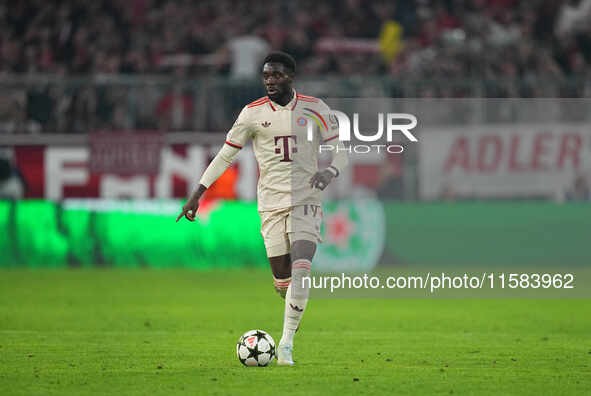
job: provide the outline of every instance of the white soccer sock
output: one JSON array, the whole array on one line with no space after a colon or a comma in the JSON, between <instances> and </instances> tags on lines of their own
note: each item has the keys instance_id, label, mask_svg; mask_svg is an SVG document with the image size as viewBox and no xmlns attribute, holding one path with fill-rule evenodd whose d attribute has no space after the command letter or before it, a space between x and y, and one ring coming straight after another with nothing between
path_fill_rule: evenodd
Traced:
<instances>
[{"instance_id":1,"label":"white soccer sock","mask_svg":"<svg viewBox=\"0 0 591 396\"><path fill-rule=\"evenodd\" d=\"M286 279L278 279L274 277L274 285L275 289L280 296L285 299L287 293L288 287L291 281L291 277L290 277Z\"/></svg>"},{"instance_id":2,"label":"white soccer sock","mask_svg":"<svg viewBox=\"0 0 591 396\"><path fill-rule=\"evenodd\" d=\"M298 259L292 263L292 280L288 288L285 303L284 324L282 337L279 344L293 345L293 339L304 312L309 298L309 285L307 281L304 286L303 278L310 275L311 265L311 261L304 259Z\"/></svg>"}]
</instances>

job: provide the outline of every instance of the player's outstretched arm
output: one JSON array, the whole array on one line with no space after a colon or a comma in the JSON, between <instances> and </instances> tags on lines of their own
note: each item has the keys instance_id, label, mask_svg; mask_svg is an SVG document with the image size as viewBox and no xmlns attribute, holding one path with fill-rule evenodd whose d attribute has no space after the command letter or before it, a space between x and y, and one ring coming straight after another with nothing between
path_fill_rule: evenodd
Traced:
<instances>
[{"instance_id":1,"label":"player's outstretched arm","mask_svg":"<svg viewBox=\"0 0 591 396\"><path fill-rule=\"evenodd\" d=\"M200 184L197 189L193 192L185 204L183 205L181 213L177 216L176 223L184 216L187 220L191 221L195 221L195 217L199 206L199 201L202 195L207 189L204 185Z\"/></svg>"},{"instance_id":2,"label":"player's outstretched arm","mask_svg":"<svg viewBox=\"0 0 591 396\"><path fill-rule=\"evenodd\" d=\"M232 163L235 157L241 149L232 146L225 143L216 156L209 165L202 176L198 187L191 195L183 207L181 212L176 219L177 223L183 216L190 221L194 221L197 213L200 198L209 186L215 182Z\"/></svg>"}]
</instances>

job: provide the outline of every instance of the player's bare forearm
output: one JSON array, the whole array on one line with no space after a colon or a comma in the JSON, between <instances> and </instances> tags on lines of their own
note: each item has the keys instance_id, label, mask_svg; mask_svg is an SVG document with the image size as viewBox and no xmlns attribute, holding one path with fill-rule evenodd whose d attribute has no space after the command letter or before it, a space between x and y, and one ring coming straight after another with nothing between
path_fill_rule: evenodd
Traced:
<instances>
[{"instance_id":1,"label":"player's bare forearm","mask_svg":"<svg viewBox=\"0 0 591 396\"><path fill-rule=\"evenodd\" d=\"M199 200L203 194L207 189L207 187L202 184L199 184L199 185L191 194L189 198L189 202L190 201L194 200L196 202L200 201Z\"/></svg>"},{"instance_id":2,"label":"player's bare forearm","mask_svg":"<svg viewBox=\"0 0 591 396\"><path fill-rule=\"evenodd\" d=\"M195 221L195 219L199 205L199 201L201 197L207 188L201 183L191 194L187 202L183 205L181 213L178 216L176 220L177 222L184 216L187 220L191 221Z\"/></svg>"},{"instance_id":3,"label":"player's bare forearm","mask_svg":"<svg viewBox=\"0 0 591 396\"><path fill-rule=\"evenodd\" d=\"M340 169L344 169L348 164L348 158L347 153L341 141L330 142L329 145L333 146L333 159L331 165L327 168L325 170L319 171L310 179L310 186L313 188L317 188L323 191L333 179L339 176L340 172Z\"/></svg>"},{"instance_id":4,"label":"player's bare forearm","mask_svg":"<svg viewBox=\"0 0 591 396\"><path fill-rule=\"evenodd\" d=\"M194 221L196 216L199 205L199 201L202 195L223 173L231 164L238 151L240 150L230 145L225 144L212 161L207 168L201 178L199 186L193 191L185 205L183 205L181 213L177 217L177 223L183 216L190 221Z\"/></svg>"}]
</instances>

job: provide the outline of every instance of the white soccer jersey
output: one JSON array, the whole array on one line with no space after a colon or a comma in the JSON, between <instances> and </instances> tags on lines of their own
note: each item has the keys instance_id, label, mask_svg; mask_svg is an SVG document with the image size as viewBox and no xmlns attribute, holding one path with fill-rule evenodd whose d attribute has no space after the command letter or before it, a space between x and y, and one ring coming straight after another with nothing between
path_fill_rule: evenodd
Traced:
<instances>
[{"instance_id":1,"label":"white soccer jersey","mask_svg":"<svg viewBox=\"0 0 591 396\"><path fill-rule=\"evenodd\" d=\"M326 112L330 109L322 100L309 96L298 94L294 90L294 98L285 106L281 106L266 97L261 98L249 104L243 108L232 128L227 135L226 144L240 149L252 139L255 156L259 166L260 174L257 191L259 211L266 211L306 204L320 204L320 190L310 187L309 180L318 170L317 158L319 144L338 138L338 125L334 120L330 122ZM312 141L308 141L307 132L309 123L314 127L315 133Z\"/></svg>"}]
</instances>

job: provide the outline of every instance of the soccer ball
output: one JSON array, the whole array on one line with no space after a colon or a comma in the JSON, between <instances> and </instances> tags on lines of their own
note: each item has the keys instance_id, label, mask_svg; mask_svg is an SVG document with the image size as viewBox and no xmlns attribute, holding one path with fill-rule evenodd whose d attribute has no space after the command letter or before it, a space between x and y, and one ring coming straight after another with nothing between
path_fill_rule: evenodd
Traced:
<instances>
[{"instance_id":1,"label":"soccer ball","mask_svg":"<svg viewBox=\"0 0 591 396\"><path fill-rule=\"evenodd\" d=\"M267 366L272 361L275 356L275 343L272 337L266 332L262 330L250 330L242 335L239 340L236 347L237 356L241 363L247 366Z\"/></svg>"}]
</instances>

